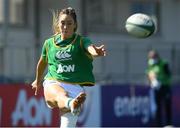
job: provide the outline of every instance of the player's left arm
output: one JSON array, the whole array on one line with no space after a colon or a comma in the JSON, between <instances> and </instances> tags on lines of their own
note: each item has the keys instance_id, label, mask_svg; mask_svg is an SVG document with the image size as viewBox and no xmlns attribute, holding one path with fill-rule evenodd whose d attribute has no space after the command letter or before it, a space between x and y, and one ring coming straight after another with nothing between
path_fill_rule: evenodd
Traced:
<instances>
[{"instance_id":1,"label":"player's left arm","mask_svg":"<svg viewBox=\"0 0 180 128\"><path fill-rule=\"evenodd\" d=\"M94 44L93 43L89 38L85 37L83 37L82 40L82 44L83 46L89 54L90 54L94 57L102 56L106 56L106 52L105 47L104 45L97 46Z\"/></svg>"},{"instance_id":2,"label":"player's left arm","mask_svg":"<svg viewBox=\"0 0 180 128\"><path fill-rule=\"evenodd\" d=\"M93 44L92 44L87 47L87 51L94 57L102 56L106 56L106 52L105 47L104 45L96 46Z\"/></svg>"}]
</instances>

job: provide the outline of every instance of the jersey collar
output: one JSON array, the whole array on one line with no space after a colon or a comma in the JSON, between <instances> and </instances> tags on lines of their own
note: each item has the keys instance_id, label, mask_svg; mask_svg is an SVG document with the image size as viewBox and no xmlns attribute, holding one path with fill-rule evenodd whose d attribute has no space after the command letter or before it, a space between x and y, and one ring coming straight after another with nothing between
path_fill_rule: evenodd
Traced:
<instances>
[{"instance_id":1,"label":"jersey collar","mask_svg":"<svg viewBox=\"0 0 180 128\"><path fill-rule=\"evenodd\" d=\"M69 38L65 40L61 40L61 35L59 33L55 38L55 44L58 45L62 44L66 44L70 42L74 39L76 34L74 34Z\"/></svg>"}]
</instances>

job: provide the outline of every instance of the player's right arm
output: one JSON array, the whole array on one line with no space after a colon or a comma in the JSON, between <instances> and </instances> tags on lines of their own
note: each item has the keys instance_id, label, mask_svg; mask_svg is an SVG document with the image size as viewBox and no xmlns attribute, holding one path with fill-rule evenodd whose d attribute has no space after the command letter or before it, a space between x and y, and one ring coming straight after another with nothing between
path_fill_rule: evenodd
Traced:
<instances>
[{"instance_id":1,"label":"player's right arm","mask_svg":"<svg viewBox=\"0 0 180 128\"><path fill-rule=\"evenodd\" d=\"M36 77L33 83L32 84L32 89L35 89L35 95L37 95L37 93L41 85L41 83L43 76L45 70L47 66L47 61L41 57L40 58L37 65L36 72Z\"/></svg>"},{"instance_id":2,"label":"player's right arm","mask_svg":"<svg viewBox=\"0 0 180 128\"><path fill-rule=\"evenodd\" d=\"M32 89L36 90L35 91L35 95L37 95L37 93L41 85L41 82L43 78L43 75L48 63L47 55L48 51L48 46L47 39L44 44L43 44L41 56L38 62L36 69L36 76L34 82L32 84Z\"/></svg>"}]
</instances>

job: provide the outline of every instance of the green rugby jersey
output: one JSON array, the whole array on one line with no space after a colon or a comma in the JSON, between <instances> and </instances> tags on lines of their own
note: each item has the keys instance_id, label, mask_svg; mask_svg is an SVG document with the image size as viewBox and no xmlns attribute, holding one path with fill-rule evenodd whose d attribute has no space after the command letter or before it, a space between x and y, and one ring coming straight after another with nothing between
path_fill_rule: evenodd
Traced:
<instances>
[{"instance_id":1,"label":"green rugby jersey","mask_svg":"<svg viewBox=\"0 0 180 128\"><path fill-rule=\"evenodd\" d=\"M165 66L167 66L167 62L162 60L161 58L158 63L153 65L148 65L147 72L148 73L152 71L155 72L156 76L157 74L157 79L160 81L163 86L170 86L171 80L171 75L165 70L167 70Z\"/></svg>"},{"instance_id":2,"label":"green rugby jersey","mask_svg":"<svg viewBox=\"0 0 180 128\"><path fill-rule=\"evenodd\" d=\"M93 58L86 50L86 49L92 42L87 38L81 36L77 34L74 34L71 38L62 41L60 35L57 35L50 38L46 40L43 46L42 51L42 57L44 60L45 58L48 63L48 71L45 77L45 79L53 79L65 82L77 84L86 85L94 85L95 79L94 80L93 70L93 66L92 61L93 63Z\"/></svg>"}]
</instances>

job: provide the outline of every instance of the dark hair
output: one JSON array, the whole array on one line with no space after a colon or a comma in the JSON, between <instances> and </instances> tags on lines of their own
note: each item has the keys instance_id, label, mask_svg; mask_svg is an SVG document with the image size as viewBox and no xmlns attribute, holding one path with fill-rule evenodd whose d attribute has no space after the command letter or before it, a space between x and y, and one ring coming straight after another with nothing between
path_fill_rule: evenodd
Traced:
<instances>
[{"instance_id":1,"label":"dark hair","mask_svg":"<svg viewBox=\"0 0 180 128\"><path fill-rule=\"evenodd\" d=\"M55 11L57 12L53 11L52 10L53 18L53 26L52 27L54 34L58 34L59 33L59 29L58 24L59 18L62 14L66 14L71 16L73 18L75 25L76 23L76 28L74 29L74 33L77 29L77 18L76 14L75 9L74 9L70 7L66 8L65 8L60 11Z\"/></svg>"},{"instance_id":2,"label":"dark hair","mask_svg":"<svg viewBox=\"0 0 180 128\"><path fill-rule=\"evenodd\" d=\"M151 49L148 54L148 57L151 58L153 57L154 59L154 57L159 58L160 58L159 54L155 49Z\"/></svg>"}]
</instances>

